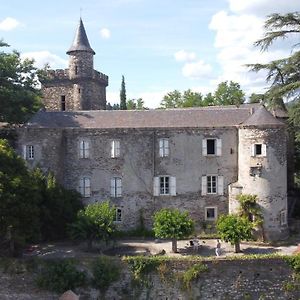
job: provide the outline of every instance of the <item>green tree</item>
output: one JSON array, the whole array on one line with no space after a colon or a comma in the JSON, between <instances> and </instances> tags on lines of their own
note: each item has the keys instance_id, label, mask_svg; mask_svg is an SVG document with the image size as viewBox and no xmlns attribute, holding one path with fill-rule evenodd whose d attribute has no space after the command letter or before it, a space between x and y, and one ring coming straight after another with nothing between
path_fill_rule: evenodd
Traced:
<instances>
[{"instance_id":1,"label":"green tree","mask_svg":"<svg viewBox=\"0 0 300 300\"><path fill-rule=\"evenodd\" d=\"M193 92L189 89L183 92L182 99L181 107L199 107L203 106L203 98L202 94L197 92Z\"/></svg>"},{"instance_id":2,"label":"green tree","mask_svg":"<svg viewBox=\"0 0 300 300\"><path fill-rule=\"evenodd\" d=\"M208 95L207 93L203 100L203 106L213 106L215 102L215 99L212 93L208 93Z\"/></svg>"},{"instance_id":3,"label":"green tree","mask_svg":"<svg viewBox=\"0 0 300 300\"><path fill-rule=\"evenodd\" d=\"M217 223L217 231L223 241L229 242L235 246L235 251L236 253L240 252L240 241L245 240L249 240L252 238L252 234L253 224L249 221L247 217L239 217L241 216L230 214L232 215L222 215L218 218Z\"/></svg>"},{"instance_id":4,"label":"green tree","mask_svg":"<svg viewBox=\"0 0 300 300\"><path fill-rule=\"evenodd\" d=\"M14 252L16 244L22 244L29 241L37 241L40 237L40 209L39 204L41 200L41 197L38 186L33 176L27 169L24 162L13 150L5 140L0 140L0 236L5 237L9 240L11 252Z\"/></svg>"},{"instance_id":5,"label":"green tree","mask_svg":"<svg viewBox=\"0 0 300 300\"><path fill-rule=\"evenodd\" d=\"M214 94L214 104L217 105L236 105L238 106L244 103L245 98L245 94L244 93L241 89L239 84L235 82L231 81L228 84L228 81L224 81L226 82L222 82L218 85L217 89Z\"/></svg>"},{"instance_id":6,"label":"green tree","mask_svg":"<svg viewBox=\"0 0 300 300\"><path fill-rule=\"evenodd\" d=\"M75 239L81 239L87 241L88 250L92 250L93 243L96 239L101 240L108 241L113 234L115 230L115 225L114 221L116 216L116 211L114 206L110 206L109 200L104 202L100 203L89 204L83 209L78 212L77 219L75 222L70 225L70 230L71 236Z\"/></svg>"},{"instance_id":7,"label":"green tree","mask_svg":"<svg viewBox=\"0 0 300 300\"><path fill-rule=\"evenodd\" d=\"M163 99L160 104L160 108L174 108L181 107L182 97L182 95L180 91L176 90L173 91L166 94L163 98Z\"/></svg>"},{"instance_id":8,"label":"green tree","mask_svg":"<svg viewBox=\"0 0 300 300\"><path fill-rule=\"evenodd\" d=\"M194 222L189 216L187 212L181 212L176 209L169 209L165 208L155 213L154 218L154 222L153 229L156 237L161 238L172 238L172 250L174 253L177 252L177 240L186 237L190 236L194 231Z\"/></svg>"},{"instance_id":9,"label":"green tree","mask_svg":"<svg viewBox=\"0 0 300 300\"><path fill-rule=\"evenodd\" d=\"M127 102L126 107L127 105L127 110L135 110L136 108L136 104L135 99L129 99Z\"/></svg>"},{"instance_id":10,"label":"green tree","mask_svg":"<svg viewBox=\"0 0 300 300\"><path fill-rule=\"evenodd\" d=\"M120 109L123 110L127 110L126 101L126 94L125 79L123 74L122 76L121 88L120 93Z\"/></svg>"},{"instance_id":11,"label":"green tree","mask_svg":"<svg viewBox=\"0 0 300 300\"><path fill-rule=\"evenodd\" d=\"M46 240L61 239L67 237L68 225L76 220L78 211L84 207L81 201L81 196L77 191L65 189L62 185L58 183L52 172L46 175L42 173L40 169L34 169L32 173L41 195L41 199L39 204L40 212L40 225L41 239Z\"/></svg>"},{"instance_id":12,"label":"green tree","mask_svg":"<svg viewBox=\"0 0 300 300\"><path fill-rule=\"evenodd\" d=\"M291 55L285 58L272 61L266 64L252 64L248 65L252 71L258 72L265 69L267 73L266 81L270 83L270 86L265 94L265 99L268 105L272 107L284 107L283 97L294 97L299 99L300 77L300 51L295 49L299 48L300 43L298 43L292 47ZM256 41L254 45L261 48L261 51L267 51L274 41L287 38L292 35L299 34L300 32L300 12L292 12L294 13L280 14L272 14L268 16L265 22L265 32L263 37Z\"/></svg>"},{"instance_id":13,"label":"green tree","mask_svg":"<svg viewBox=\"0 0 300 300\"><path fill-rule=\"evenodd\" d=\"M19 123L23 123L34 113L41 107L40 96L40 91L37 89L38 85L38 76L41 72L33 66L33 60L26 59L22 60L19 52L15 51L8 53L1 51L0 56L0 122ZM10 46L0 40L0 47L7 47Z\"/></svg>"}]
</instances>

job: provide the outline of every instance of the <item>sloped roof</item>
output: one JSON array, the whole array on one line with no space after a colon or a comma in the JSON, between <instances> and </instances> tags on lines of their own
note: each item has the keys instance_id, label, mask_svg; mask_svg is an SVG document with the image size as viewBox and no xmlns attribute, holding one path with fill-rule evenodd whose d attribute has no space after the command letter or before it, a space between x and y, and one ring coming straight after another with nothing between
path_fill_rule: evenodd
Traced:
<instances>
[{"instance_id":1,"label":"sloped roof","mask_svg":"<svg viewBox=\"0 0 300 300\"><path fill-rule=\"evenodd\" d=\"M67 52L67 54L69 54L74 51L86 51L95 54L94 50L91 47L88 40L84 26L81 17L77 28L73 42L70 48Z\"/></svg>"},{"instance_id":2,"label":"sloped roof","mask_svg":"<svg viewBox=\"0 0 300 300\"><path fill-rule=\"evenodd\" d=\"M244 121L242 125L245 126L273 126L284 125L284 123L283 123L277 119L262 105L255 110L253 114Z\"/></svg>"},{"instance_id":3,"label":"sloped roof","mask_svg":"<svg viewBox=\"0 0 300 300\"><path fill-rule=\"evenodd\" d=\"M107 111L103 110L85 111L66 111L54 112L40 111L24 126L32 128L100 128L104 129L113 128L185 128L218 127L227 127L241 125L245 120L249 118L251 111L258 106L249 104L238 107L234 106L220 106L197 108L175 109L138 110L117 110Z\"/></svg>"}]
</instances>

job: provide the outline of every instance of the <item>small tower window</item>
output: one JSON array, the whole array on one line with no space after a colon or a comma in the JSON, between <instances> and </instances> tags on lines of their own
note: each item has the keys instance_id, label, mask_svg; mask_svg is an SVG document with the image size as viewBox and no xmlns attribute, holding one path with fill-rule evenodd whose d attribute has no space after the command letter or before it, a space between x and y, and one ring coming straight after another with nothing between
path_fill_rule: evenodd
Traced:
<instances>
[{"instance_id":1,"label":"small tower window","mask_svg":"<svg viewBox=\"0 0 300 300\"><path fill-rule=\"evenodd\" d=\"M255 154L258 155L262 155L262 144L255 144Z\"/></svg>"},{"instance_id":2,"label":"small tower window","mask_svg":"<svg viewBox=\"0 0 300 300\"><path fill-rule=\"evenodd\" d=\"M61 98L61 111L65 111L66 109L65 95L62 95Z\"/></svg>"},{"instance_id":3,"label":"small tower window","mask_svg":"<svg viewBox=\"0 0 300 300\"><path fill-rule=\"evenodd\" d=\"M80 94L81 93L81 89L79 87L78 89L78 93Z\"/></svg>"},{"instance_id":4,"label":"small tower window","mask_svg":"<svg viewBox=\"0 0 300 300\"><path fill-rule=\"evenodd\" d=\"M75 75L79 74L78 73L78 66L75 66Z\"/></svg>"}]
</instances>

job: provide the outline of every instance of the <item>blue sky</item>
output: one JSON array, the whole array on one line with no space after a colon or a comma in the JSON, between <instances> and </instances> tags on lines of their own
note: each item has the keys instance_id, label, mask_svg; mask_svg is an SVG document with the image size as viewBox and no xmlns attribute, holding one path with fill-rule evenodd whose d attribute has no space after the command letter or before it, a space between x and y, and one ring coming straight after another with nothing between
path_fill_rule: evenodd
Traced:
<instances>
[{"instance_id":1,"label":"blue sky","mask_svg":"<svg viewBox=\"0 0 300 300\"><path fill-rule=\"evenodd\" d=\"M125 75L127 98L143 98L148 107L157 107L164 94L175 89L182 91L190 88L195 91L205 94L210 91L214 91L218 83L225 80L233 80L239 83L248 95L254 92L261 92L265 89L264 74L252 74L243 66L247 63L265 62L290 54L291 42L287 40L275 44L269 52L263 53L253 47L253 42L263 34L262 27L266 15L276 12L283 13L300 10L300 2L293 0L278 1L274 11L274 1L268 0L123 0L98 1L94 0L78 1L19 1L13 0L0 2L0 38L22 53L24 57L34 57L38 67L48 61L52 68L66 68L68 57L65 53L71 45L81 12L82 17L90 43L95 52L95 69L108 75L110 80L106 99L112 103L118 102L122 75Z\"/></svg>"}]
</instances>

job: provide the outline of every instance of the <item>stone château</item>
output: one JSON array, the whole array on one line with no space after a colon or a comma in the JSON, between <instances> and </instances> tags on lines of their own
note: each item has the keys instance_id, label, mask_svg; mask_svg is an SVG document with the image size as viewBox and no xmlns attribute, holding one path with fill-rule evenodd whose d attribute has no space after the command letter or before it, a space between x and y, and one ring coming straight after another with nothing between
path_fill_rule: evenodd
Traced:
<instances>
[{"instance_id":1,"label":"stone ch\u00e2teau","mask_svg":"<svg viewBox=\"0 0 300 300\"><path fill-rule=\"evenodd\" d=\"M267 239L274 240L285 238L288 233L287 214L287 135L285 123L275 117L261 104L245 104L238 107L233 106L156 110L126 111L105 111L105 88L109 82L107 76L93 70L93 51L87 38L81 19L73 43L68 52L70 56L69 69L62 71L50 71L51 78L43 83L44 102L46 110L41 110L26 124L19 131L18 149L30 167L40 166L44 172L52 171L65 187L79 191L85 204L98 202L109 199L116 207L116 222L122 229L131 229L138 226L142 217L147 227L151 227L153 213L164 207L176 208L188 211L199 227L209 223L214 223L219 215L237 211L236 195L241 193L256 194L264 217L264 232Z\"/></svg>"}]
</instances>

